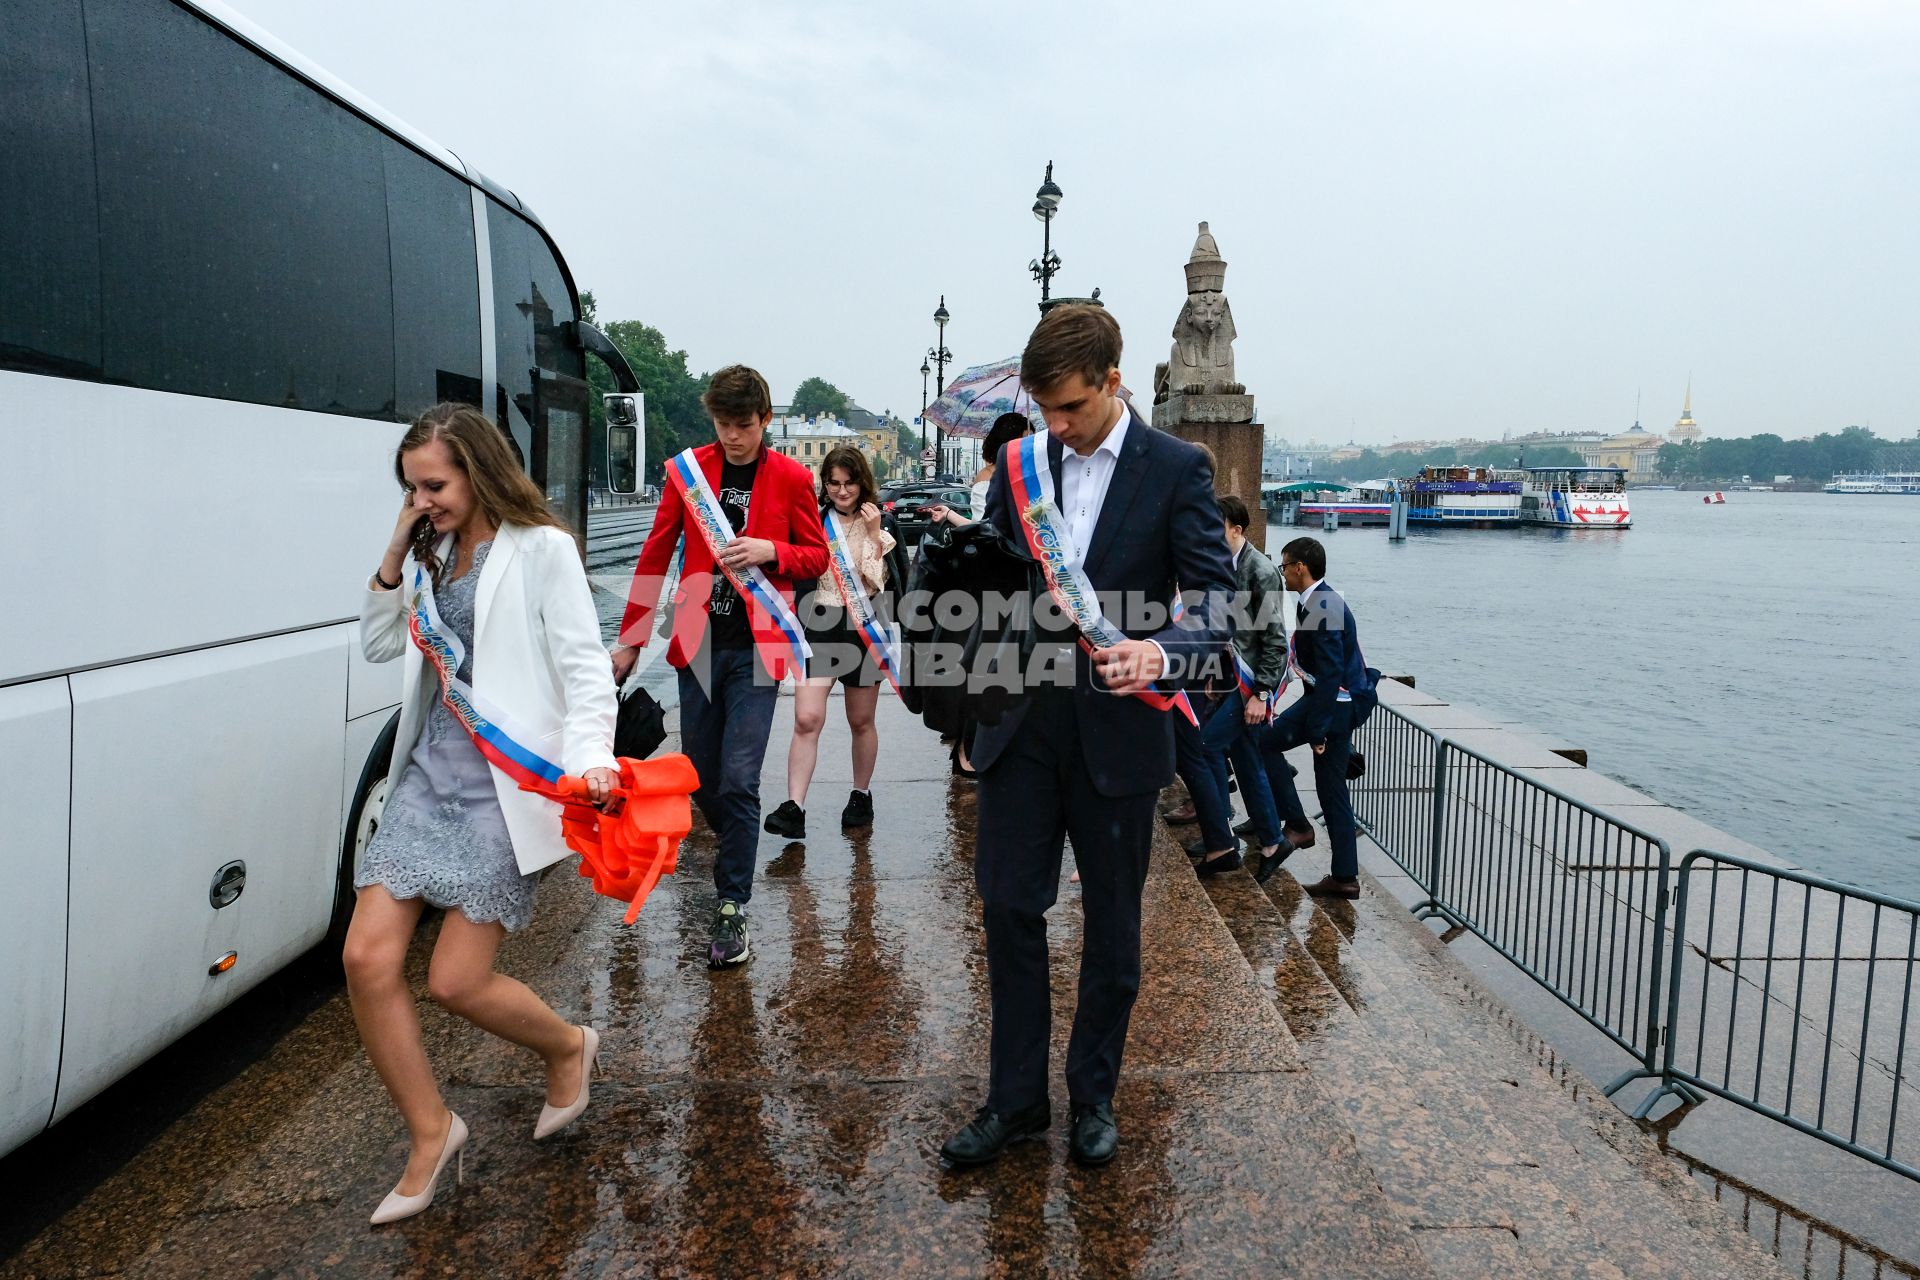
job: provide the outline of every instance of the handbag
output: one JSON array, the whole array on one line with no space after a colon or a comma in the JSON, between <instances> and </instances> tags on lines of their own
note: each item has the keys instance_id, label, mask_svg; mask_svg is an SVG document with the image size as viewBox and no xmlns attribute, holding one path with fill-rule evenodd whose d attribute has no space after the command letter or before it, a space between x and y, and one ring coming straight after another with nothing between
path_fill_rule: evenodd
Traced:
<instances>
[{"instance_id":1,"label":"handbag","mask_svg":"<svg viewBox=\"0 0 1920 1280\"><path fill-rule=\"evenodd\" d=\"M666 737L664 709L646 688L635 685L633 690L620 698L612 751L616 757L644 760L660 747Z\"/></svg>"}]
</instances>

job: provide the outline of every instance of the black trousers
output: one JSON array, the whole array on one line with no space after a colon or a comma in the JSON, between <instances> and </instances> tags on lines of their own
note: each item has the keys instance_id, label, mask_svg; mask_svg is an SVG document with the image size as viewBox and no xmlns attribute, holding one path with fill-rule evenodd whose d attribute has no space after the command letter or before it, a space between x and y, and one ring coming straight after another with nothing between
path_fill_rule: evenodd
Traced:
<instances>
[{"instance_id":1,"label":"black trousers","mask_svg":"<svg viewBox=\"0 0 1920 1280\"><path fill-rule=\"evenodd\" d=\"M1040 689L1011 743L979 780L976 876L985 922L992 1016L988 1105L1005 1114L1047 1099L1051 1012L1046 912L1056 901L1064 838L1070 835L1080 873L1084 922L1077 1002L1065 1074L1071 1102L1092 1103L1109 1100L1115 1092L1133 1004L1139 990L1141 900L1153 830L1155 792L1113 798L1096 792L1084 762L1070 691Z\"/></svg>"}]
</instances>

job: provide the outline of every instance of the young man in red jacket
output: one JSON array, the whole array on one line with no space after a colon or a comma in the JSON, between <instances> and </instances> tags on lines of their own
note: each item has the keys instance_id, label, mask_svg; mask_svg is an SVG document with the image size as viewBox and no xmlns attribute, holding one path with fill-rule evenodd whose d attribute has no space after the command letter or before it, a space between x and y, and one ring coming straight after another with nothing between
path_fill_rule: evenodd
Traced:
<instances>
[{"instance_id":1,"label":"young man in red jacket","mask_svg":"<svg viewBox=\"0 0 1920 1280\"><path fill-rule=\"evenodd\" d=\"M788 637L766 607L739 592L723 567L743 577L757 569L792 610L794 582L816 579L827 570L828 555L811 472L798 462L765 449L762 437L772 417L768 383L753 369L736 364L716 372L701 400L715 426L717 442L690 450L692 466L678 470L669 460L669 481L639 558L613 658L615 679L624 682L649 637L648 618L659 601L672 555L687 528L681 580L674 596L668 660L678 671L682 744L701 781L694 798L719 841L714 873L718 898L708 964L716 969L743 963L751 956L746 915L761 824L759 783L780 681L796 663ZM704 499L716 504L733 531L716 558L714 543L691 507Z\"/></svg>"}]
</instances>

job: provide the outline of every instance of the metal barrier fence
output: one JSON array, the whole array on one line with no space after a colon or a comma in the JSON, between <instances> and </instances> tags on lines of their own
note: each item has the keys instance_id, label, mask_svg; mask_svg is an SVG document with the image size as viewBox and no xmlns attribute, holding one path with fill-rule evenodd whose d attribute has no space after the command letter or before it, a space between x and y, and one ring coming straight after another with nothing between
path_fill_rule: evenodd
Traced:
<instances>
[{"instance_id":1,"label":"metal barrier fence","mask_svg":"<svg viewBox=\"0 0 1920 1280\"><path fill-rule=\"evenodd\" d=\"M1383 703L1353 737L1354 750L1365 755L1367 771L1349 787L1357 821L1375 843L1429 895L1428 901L1417 905L1416 910L1431 906L1434 843L1436 780L1441 766L1440 739L1436 734Z\"/></svg>"},{"instance_id":2,"label":"metal barrier fence","mask_svg":"<svg viewBox=\"0 0 1920 1280\"><path fill-rule=\"evenodd\" d=\"M1634 1114L1641 1119L1665 1096L1699 1102L1714 1094L1908 1177L1920 1180L1920 1080L1908 1079L1908 1060L1920 1061L1920 904L1726 854L1696 849L1675 869L1667 842L1603 810L1442 736L1383 704L1353 738L1368 770L1350 789L1360 826L1427 896L1413 908L1472 933L1634 1057L1635 1065L1604 1087L1609 1096L1637 1078L1661 1082Z\"/></svg>"},{"instance_id":3,"label":"metal barrier fence","mask_svg":"<svg viewBox=\"0 0 1920 1280\"><path fill-rule=\"evenodd\" d=\"M1666 1013L1668 1035L1659 1088L1643 1102L1635 1117L1644 1117L1662 1097L1690 1086L1706 1090L1910 1178L1920 1179L1920 1137L1912 1116L1920 1084L1906 1079L1909 1049L1920 1055L1915 1003L1920 904L1709 850L1694 850L1682 860L1675 913L1674 962ZM1909 1112L1907 1131L1899 1130L1903 1100Z\"/></svg>"},{"instance_id":4,"label":"metal barrier fence","mask_svg":"<svg viewBox=\"0 0 1920 1280\"><path fill-rule=\"evenodd\" d=\"M1665 841L1478 752L1443 740L1440 757L1441 786L1433 895L1438 913L1476 935L1636 1058L1641 1066L1607 1086L1609 1094L1633 1079L1657 1073L1660 1003L1671 856Z\"/></svg>"}]
</instances>

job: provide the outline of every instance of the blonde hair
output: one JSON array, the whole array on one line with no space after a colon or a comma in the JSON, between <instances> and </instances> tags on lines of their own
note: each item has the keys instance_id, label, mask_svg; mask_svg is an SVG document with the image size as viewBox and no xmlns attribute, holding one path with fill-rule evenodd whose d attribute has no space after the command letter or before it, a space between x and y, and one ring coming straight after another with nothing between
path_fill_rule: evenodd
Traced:
<instances>
[{"instance_id":1,"label":"blonde hair","mask_svg":"<svg viewBox=\"0 0 1920 1280\"><path fill-rule=\"evenodd\" d=\"M517 461L504 432L471 405L448 402L433 406L416 417L396 450L393 467L402 487L410 491L402 465L405 455L437 439L445 443L453 461L467 479L481 511L495 527L509 524L525 527L549 526L567 532L579 548L579 538L550 508L543 493ZM426 566L437 582L443 569L434 547L438 539L431 526L424 523L414 536L412 551L417 562Z\"/></svg>"}]
</instances>

